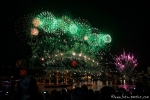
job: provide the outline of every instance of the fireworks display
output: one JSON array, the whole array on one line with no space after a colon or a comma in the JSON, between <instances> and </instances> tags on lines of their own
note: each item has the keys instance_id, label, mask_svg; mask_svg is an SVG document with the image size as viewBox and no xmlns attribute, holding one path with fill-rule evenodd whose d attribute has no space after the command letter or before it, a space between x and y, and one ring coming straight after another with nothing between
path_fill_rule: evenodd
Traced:
<instances>
[{"instance_id":1,"label":"fireworks display","mask_svg":"<svg viewBox=\"0 0 150 100\"><path fill-rule=\"evenodd\" d=\"M105 34L101 33L98 29L93 28L89 25L84 23L81 19L76 19L74 20L66 16L63 16L60 18L55 17L51 12L42 12L34 19L33 20L33 25L37 28L43 31L43 32L40 34L45 33L53 35L57 35L59 37L61 36L62 38L61 33L60 35L61 31L63 33L62 35L65 35L69 38L66 38L67 43L68 42L77 41L81 43L82 46L82 43L87 43L87 46L91 48L89 51L93 54L100 52L102 50L107 49L107 47L111 41L111 36L109 34ZM56 36L55 38L57 38Z\"/></svg>"},{"instance_id":2,"label":"fireworks display","mask_svg":"<svg viewBox=\"0 0 150 100\"><path fill-rule=\"evenodd\" d=\"M137 64L137 60L133 55L129 54L131 53L127 54L125 52L124 50L123 54L119 55L121 56L116 56L114 57L115 63L116 66L118 70L122 73L126 73L131 74L135 68L136 66L137 68L138 62Z\"/></svg>"},{"instance_id":3,"label":"fireworks display","mask_svg":"<svg viewBox=\"0 0 150 100\"><path fill-rule=\"evenodd\" d=\"M26 39L28 43L31 47L33 55L30 59L30 66L34 66L35 67L40 65L45 67L49 66L60 67L66 67L70 68L67 66L75 65L74 67L80 68L87 67L92 68L97 66L102 67L99 65L101 65L99 61L96 57L96 55L102 56L103 55L110 49L110 44L112 40L110 35L107 33L102 32L96 28L91 27L91 26L87 21L80 19L71 19L70 17L63 15L62 17L58 17L56 16L52 13L48 11L43 12L39 13L35 16L36 15L29 16L32 18L26 17L26 20L21 20L26 22L28 24L23 24L23 27L16 29L16 32L19 33L18 37L20 38L22 37L19 37L24 35Z\"/></svg>"}]
</instances>

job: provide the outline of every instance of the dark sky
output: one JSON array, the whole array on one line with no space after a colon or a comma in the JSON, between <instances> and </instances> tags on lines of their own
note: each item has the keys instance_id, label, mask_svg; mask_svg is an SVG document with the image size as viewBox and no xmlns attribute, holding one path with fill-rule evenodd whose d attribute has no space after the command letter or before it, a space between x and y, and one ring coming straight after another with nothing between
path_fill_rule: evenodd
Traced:
<instances>
[{"instance_id":1,"label":"dark sky","mask_svg":"<svg viewBox=\"0 0 150 100\"><path fill-rule=\"evenodd\" d=\"M2 51L1 52L1 62L0 60L1 65L9 65L14 66L17 59L25 58L30 52L27 45L20 42L15 36L14 27L14 23L16 19L24 14L30 13L35 11L40 10L43 8L53 12L60 15L67 12L71 14L74 18L79 18L86 19L92 26L104 31L111 33L112 38L111 49L111 53L114 55L118 55L122 53L124 48L124 50L128 53L128 52L132 53L137 57L139 62L139 66L144 68L146 66L150 65L149 63L150 61L149 57L150 55L149 51L150 51L149 47L150 21L149 22L150 16L149 14L150 10L150 3L148 3L148 0L136 0L131 2L131 1L127 2L126 0L113 0L110 2L87 2L83 3L79 2L73 2L69 1L69 2L56 3L48 1L42 0L42 2L32 1L23 0L19 2L14 2L14 0L9 1L1 0L0 6L1 14L1 34L0 47Z\"/></svg>"}]
</instances>

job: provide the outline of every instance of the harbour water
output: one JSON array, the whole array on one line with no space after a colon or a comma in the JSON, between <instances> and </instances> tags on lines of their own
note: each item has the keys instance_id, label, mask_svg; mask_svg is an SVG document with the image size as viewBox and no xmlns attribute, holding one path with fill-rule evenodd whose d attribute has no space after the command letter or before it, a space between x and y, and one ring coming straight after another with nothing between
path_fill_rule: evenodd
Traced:
<instances>
[{"instance_id":1,"label":"harbour water","mask_svg":"<svg viewBox=\"0 0 150 100\"><path fill-rule=\"evenodd\" d=\"M88 89L91 89L95 91L100 91L100 90L102 87L107 85L108 86L114 86L114 87L116 86L112 84L112 81L106 81L106 82L104 85L102 81L98 80L99 81L91 81L91 83L86 82L82 82L81 84L81 82L78 84L76 84L76 83L70 86L66 87L65 86L63 87L51 87L45 88L44 86L46 85L42 84L39 84L38 82L38 88L40 92L48 91L46 92L51 93L51 91L55 90L59 91L63 89L63 88L72 89L76 87L76 86L79 87L80 87L84 84L88 86ZM132 85L128 85L124 83L124 84L117 85L116 87L122 87L126 89L128 92L131 88L132 89L136 86ZM11 85L9 84L4 84L6 85L2 85L0 92L3 90L3 91L10 92L11 90ZM16 91L17 87L17 83L14 88Z\"/></svg>"},{"instance_id":2,"label":"harbour water","mask_svg":"<svg viewBox=\"0 0 150 100\"><path fill-rule=\"evenodd\" d=\"M44 85L40 84L38 84L38 87L41 92L47 91L47 92L51 93L52 90L56 90L59 91L63 89L63 88L72 89L76 87L76 86L79 87L80 87L85 84L86 85L88 86L88 89L91 89L95 91L100 91L100 89L104 86L110 86L115 88L120 87L118 88L122 87L126 89L128 92L131 88L132 89L136 86L133 84L129 85L125 83L118 85L114 85L113 86L112 81L108 81L110 82L106 81L105 85L102 81L98 80L99 81L93 81L90 83L86 82L82 82L81 84L81 82L78 84L76 84L76 83L71 86L65 87L53 87L45 88Z\"/></svg>"}]
</instances>

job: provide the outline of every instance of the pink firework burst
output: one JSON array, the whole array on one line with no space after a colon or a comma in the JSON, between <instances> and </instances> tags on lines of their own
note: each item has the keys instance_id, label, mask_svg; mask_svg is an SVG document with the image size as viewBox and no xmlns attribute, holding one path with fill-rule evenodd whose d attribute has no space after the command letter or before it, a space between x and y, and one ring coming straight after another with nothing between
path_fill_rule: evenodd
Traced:
<instances>
[{"instance_id":1,"label":"pink firework burst","mask_svg":"<svg viewBox=\"0 0 150 100\"><path fill-rule=\"evenodd\" d=\"M112 58L116 61L114 63L119 71L122 73L126 73L131 74L135 68L136 66L137 68L138 62L137 64L137 60L134 56L134 55L129 54L131 53L127 54L126 54L124 50L123 54L119 55L121 56L116 56Z\"/></svg>"}]
</instances>

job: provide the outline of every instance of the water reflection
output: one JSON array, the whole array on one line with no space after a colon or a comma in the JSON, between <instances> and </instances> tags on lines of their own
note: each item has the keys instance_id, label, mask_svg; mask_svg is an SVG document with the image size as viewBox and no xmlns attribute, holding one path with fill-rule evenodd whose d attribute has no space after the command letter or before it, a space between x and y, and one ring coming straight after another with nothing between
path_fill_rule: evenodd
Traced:
<instances>
[{"instance_id":1,"label":"water reflection","mask_svg":"<svg viewBox=\"0 0 150 100\"><path fill-rule=\"evenodd\" d=\"M95 91L100 91L100 90L102 87L107 85L108 86L113 86L113 83L112 81L106 81L105 85L101 80L97 80L99 81L91 81L91 83L85 82L81 82L78 84L74 83L76 84L72 84L74 85L72 86L67 87L69 89L73 89L75 86L80 87L84 84L88 85L88 89L91 89ZM66 87L61 87L57 88L56 87L44 88L44 85L38 85L39 87L40 92L47 91L48 91L50 94L52 90L55 90L59 91L63 89L64 88ZM126 85L125 81L124 84L116 85L114 84L116 86L125 88L128 92L129 89L132 89L136 86L132 85Z\"/></svg>"},{"instance_id":2,"label":"water reflection","mask_svg":"<svg viewBox=\"0 0 150 100\"><path fill-rule=\"evenodd\" d=\"M91 89L95 91L99 91L103 86L107 85L111 86L116 85L116 86L125 88L128 92L129 89L132 89L136 86L132 85L126 85L126 81L124 80L121 81L120 79L120 83L122 84L118 85L114 82L115 83L114 85L112 81L106 81L105 83L100 80L96 80L98 81L93 81L87 82L89 81L85 82L87 81L81 82L77 83L79 84L75 83L71 86L69 86L66 88L71 89L72 89L77 86L78 87L80 87L84 84L88 85L88 89ZM59 91L63 89L64 88L66 87L63 87L55 87L45 88L43 84L38 84L38 87L40 92L47 91L50 93L51 93L51 91L55 90ZM6 85L2 85L2 87L0 87L1 90L8 92L10 92L12 88L11 85L12 84L4 84ZM17 82L14 87L15 91L17 88Z\"/></svg>"}]
</instances>

